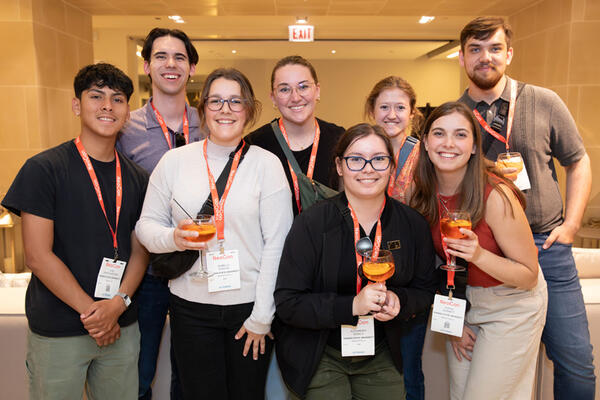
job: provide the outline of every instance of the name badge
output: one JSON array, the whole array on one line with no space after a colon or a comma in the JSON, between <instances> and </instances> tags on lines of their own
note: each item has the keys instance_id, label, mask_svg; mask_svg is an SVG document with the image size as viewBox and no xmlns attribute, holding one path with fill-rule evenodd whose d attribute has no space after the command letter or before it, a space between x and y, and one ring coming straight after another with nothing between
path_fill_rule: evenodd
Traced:
<instances>
[{"instance_id":1,"label":"name badge","mask_svg":"<svg viewBox=\"0 0 600 400\"><path fill-rule=\"evenodd\" d=\"M94 297L99 298L111 299L117 294L125 268L127 263L124 261L115 260L104 257L100 269L97 279L94 295Z\"/></svg>"},{"instance_id":2,"label":"name badge","mask_svg":"<svg viewBox=\"0 0 600 400\"><path fill-rule=\"evenodd\" d=\"M459 337L463 335L462 334L466 309L466 300L455 298L450 299L446 296L436 294L434 299L431 324L431 330L442 333Z\"/></svg>"},{"instance_id":3,"label":"name badge","mask_svg":"<svg viewBox=\"0 0 600 400\"><path fill-rule=\"evenodd\" d=\"M341 325L341 347L342 357L361 356L371 356L375 354L375 337L374 318L370 315L365 316L360 316L356 326L350 325Z\"/></svg>"},{"instance_id":4,"label":"name badge","mask_svg":"<svg viewBox=\"0 0 600 400\"><path fill-rule=\"evenodd\" d=\"M240 277L239 254L239 250L227 250L222 252L218 251L208 252L206 255L207 269L210 275L208 279L208 291L211 292L240 289Z\"/></svg>"},{"instance_id":5,"label":"name badge","mask_svg":"<svg viewBox=\"0 0 600 400\"><path fill-rule=\"evenodd\" d=\"M521 191L526 190L531 188L530 180L529 180L525 165L523 162L523 167L521 171L518 174L514 182L515 186L517 186Z\"/></svg>"}]
</instances>

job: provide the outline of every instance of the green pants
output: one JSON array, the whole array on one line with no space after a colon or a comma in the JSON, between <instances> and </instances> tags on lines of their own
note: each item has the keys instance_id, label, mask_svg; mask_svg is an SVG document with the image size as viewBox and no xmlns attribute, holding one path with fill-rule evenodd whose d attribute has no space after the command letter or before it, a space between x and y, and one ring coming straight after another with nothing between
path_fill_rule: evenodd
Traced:
<instances>
[{"instance_id":1,"label":"green pants","mask_svg":"<svg viewBox=\"0 0 600 400\"><path fill-rule=\"evenodd\" d=\"M38 335L29 330L28 336L27 367L29 379L30 400L82 400L84 387L89 400L135 400L138 396L138 360L140 336L137 322L121 329L121 337L110 346L98 347L94 339L87 335L68 337L49 337Z\"/></svg>"},{"instance_id":2,"label":"green pants","mask_svg":"<svg viewBox=\"0 0 600 400\"><path fill-rule=\"evenodd\" d=\"M321 360L307 390L306 400L364 400L391 399L398 400L405 399L406 395L402 373L398 371L393 363L387 344L383 342L377 346L374 356L366 357L342 357L341 352L328 346L326 346Z\"/></svg>"}]
</instances>

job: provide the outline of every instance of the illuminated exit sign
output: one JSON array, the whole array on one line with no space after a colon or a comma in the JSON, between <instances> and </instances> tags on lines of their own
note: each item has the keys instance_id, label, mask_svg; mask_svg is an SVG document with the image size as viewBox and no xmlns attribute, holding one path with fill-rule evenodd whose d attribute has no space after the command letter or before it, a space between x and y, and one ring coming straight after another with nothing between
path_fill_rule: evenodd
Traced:
<instances>
[{"instance_id":1,"label":"illuminated exit sign","mask_svg":"<svg viewBox=\"0 0 600 400\"><path fill-rule=\"evenodd\" d=\"M314 26L310 25L289 25L289 41L294 42L310 42L314 41Z\"/></svg>"}]
</instances>

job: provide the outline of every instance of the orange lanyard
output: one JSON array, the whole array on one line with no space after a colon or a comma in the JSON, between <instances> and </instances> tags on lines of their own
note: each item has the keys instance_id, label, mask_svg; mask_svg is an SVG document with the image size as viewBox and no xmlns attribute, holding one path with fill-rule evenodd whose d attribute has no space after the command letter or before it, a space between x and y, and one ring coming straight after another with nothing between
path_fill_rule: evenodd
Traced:
<instances>
[{"instance_id":1,"label":"orange lanyard","mask_svg":"<svg viewBox=\"0 0 600 400\"><path fill-rule=\"evenodd\" d=\"M393 191L395 183L396 177L397 168L401 168L398 164L400 153L404 144L406 140L406 136L405 135L399 147L399 149L396 155L396 167L392 172L388 185L388 195L392 196Z\"/></svg>"},{"instance_id":2,"label":"orange lanyard","mask_svg":"<svg viewBox=\"0 0 600 400\"><path fill-rule=\"evenodd\" d=\"M352 206L348 202L348 207L350 211L353 222L354 231L354 235L355 253L357 269L357 284L356 282L357 295L360 291L362 286L362 281L360 276L358 272L360 264L362 263L362 257L356 250L356 245L360 238L360 226L357 218ZM386 203L385 197L380 211L376 229L375 241L373 246L372 255L375 260L379 253L380 248L382 240L381 215Z\"/></svg>"},{"instance_id":3,"label":"orange lanyard","mask_svg":"<svg viewBox=\"0 0 600 400\"><path fill-rule=\"evenodd\" d=\"M489 126L485 120L481 115L476 109L472 110L474 115L482 127L490 134L498 140L504 143L506 147L506 151L509 152L509 140L511 133L514 116L516 102L517 90L517 82L511 79L511 91L507 124L506 138L499 133L495 131Z\"/></svg>"},{"instance_id":4,"label":"orange lanyard","mask_svg":"<svg viewBox=\"0 0 600 400\"><path fill-rule=\"evenodd\" d=\"M320 136L320 128L315 118L315 134L312 146L312 150L306 175L309 179L312 179L314 172L318 147ZM288 161L288 165L292 179L294 188L294 193L297 206L298 212L302 212L300 197L300 191L298 181L298 179L289 162ZM278 122L281 131L289 147L289 139L286 131L281 117Z\"/></svg>"},{"instance_id":5,"label":"orange lanyard","mask_svg":"<svg viewBox=\"0 0 600 400\"><path fill-rule=\"evenodd\" d=\"M218 241L221 243L221 248L224 240L224 205L238 167L243 149L246 144L243 140L242 145L235 155L222 197L219 199L218 191L217 190L215 180L210 170L208 161L207 148L208 139L205 139L203 149L207 170L214 211L214 215Z\"/></svg>"},{"instance_id":6,"label":"orange lanyard","mask_svg":"<svg viewBox=\"0 0 600 400\"><path fill-rule=\"evenodd\" d=\"M116 150L115 149L116 171L116 213L115 228L114 231L108 219L101 191L99 182L90 159L82 144L79 135L75 140L75 144L84 163L89 174L101 208L103 212L111 234L113 239L113 245L115 253L114 256L115 261L118 257L118 251L117 234L118 224L122 201L122 178L119 158Z\"/></svg>"},{"instance_id":7,"label":"orange lanyard","mask_svg":"<svg viewBox=\"0 0 600 400\"><path fill-rule=\"evenodd\" d=\"M446 265L450 264L450 256L447 251L448 247L444 240L444 236L441 229L442 222L442 209L448 210L444 202L443 206L442 203L441 196L438 192L438 212L440 235L440 239L442 246L443 251L446 258ZM455 275L455 271L447 270L447 287L452 288L455 286L454 279Z\"/></svg>"},{"instance_id":8,"label":"orange lanyard","mask_svg":"<svg viewBox=\"0 0 600 400\"><path fill-rule=\"evenodd\" d=\"M166 141L170 150L174 146L171 142L171 138L169 133L168 128L164 120L158 110L153 105L152 101L150 101L150 104L158 121ZM189 142L189 124L187 116L186 108L184 108L183 119L183 132L186 144L190 143Z\"/></svg>"}]
</instances>

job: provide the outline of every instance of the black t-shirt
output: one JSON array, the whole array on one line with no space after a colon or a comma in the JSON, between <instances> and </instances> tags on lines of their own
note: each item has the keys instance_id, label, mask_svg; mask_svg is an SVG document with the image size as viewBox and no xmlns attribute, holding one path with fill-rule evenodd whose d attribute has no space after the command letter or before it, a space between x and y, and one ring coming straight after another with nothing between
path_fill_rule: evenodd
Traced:
<instances>
[{"instance_id":1,"label":"black t-shirt","mask_svg":"<svg viewBox=\"0 0 600 400\"><path fill-rule=\"evenodd\" d=\"M73 141L69 141L41 153L28 160L19 172L2 202L3 206L18 215L25 212L54 221L53 252L69 269L84 291L93 298L98 273L103 257L113 258L114 254L112 236L89 175ZM55 296L33 273L26 295L26 313L31 331L44 336L55 337L75 336L87 334L77 312ZM123 196L117 231L119 251L119 260L129 261L131 248L131 233L140 214L148 179L148 173L119 153L122 175ZM101 162L90 158L99 181L108 220L115 229L115 162ZM124 327L137 320L137 308L134 303L119 317L119 324Z\"/></svg>"},{"instance_id":2,"label":"black t-shirt","mask_svg":"<svg viewBox=\"0 0 600 400\"><path fill-rule=\"evenodd\" d=\"M335 167L333 152L339 138L344 132L344 128L334 124L317 119L320 130L320 136L313 176L313 179L332 188L337 189L339 185L338 177ZM265 125L250 133L246 138L249 144L256 145L273 153L279 158L283 166L292 193L294 193L293 183L288 164L287 159L276 138L270 123ZM313 148L312 145L307 148L300 151L294 151L292 152L298 163L302 172L307 173L311 153ZM298 214L296 202L294 199L293 204L294 215Z\"/></svg>"}]
</instances>

